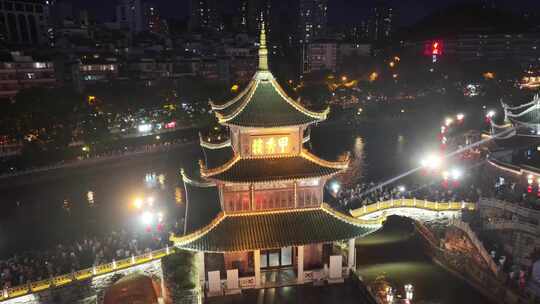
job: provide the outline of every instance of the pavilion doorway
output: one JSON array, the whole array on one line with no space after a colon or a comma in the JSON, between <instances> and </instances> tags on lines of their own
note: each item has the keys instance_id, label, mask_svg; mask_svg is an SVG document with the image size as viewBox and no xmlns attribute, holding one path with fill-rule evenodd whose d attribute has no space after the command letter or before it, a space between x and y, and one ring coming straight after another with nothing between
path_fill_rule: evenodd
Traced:
<instances>
[{"instance_id":1,"label":"pavilion doorway","mask_svg":"<svg viewBox=\"0 0 540 304\"><path fill-rule=\"evenodd\" d=\"M291 267L293 262L293 252L292 247L284 247L284 248L268 250L262 250L260 255L261 261L260 260L261 269L273 269L285 267Z\"/></svg>"}]
</instances>

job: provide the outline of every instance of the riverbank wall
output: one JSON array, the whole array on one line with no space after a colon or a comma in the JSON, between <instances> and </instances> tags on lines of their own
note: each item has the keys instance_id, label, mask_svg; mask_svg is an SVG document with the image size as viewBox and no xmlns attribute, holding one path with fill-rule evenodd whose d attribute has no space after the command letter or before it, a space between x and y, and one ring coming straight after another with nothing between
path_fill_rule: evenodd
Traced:
<instances>
[{"instance_id":1,"label":"riverbank wall","mask_svg":"<svg viewBox=\"0 0 540 304\"><path fill-rule=\"evenodd\" d=\"M154 149L101 157L76 161L69 163L39 168L13 174L8 174L0 176L0 189L16 186L21 186L38 182L46 182L62 178L68 177L83 170L88 174L98 173L104 169L117 168L119 169L123 167L132 165L142 161L151 161L158 158L167 157L168 153L184 150L190 153L198 153L198 141L191 141L191 142L166 145Z\"/></svg>"}]
</instances>

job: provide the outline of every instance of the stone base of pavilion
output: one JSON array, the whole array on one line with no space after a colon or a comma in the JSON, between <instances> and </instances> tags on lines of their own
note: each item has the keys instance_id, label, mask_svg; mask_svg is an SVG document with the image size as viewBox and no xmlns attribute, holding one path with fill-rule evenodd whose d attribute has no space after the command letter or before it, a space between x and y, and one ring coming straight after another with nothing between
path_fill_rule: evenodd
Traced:
<instances>
[{"instance_id":1,"label":"stone base of pavilion","mask_svg":"<svg viewBox=\"0 0 540 304\"><path fill-rule=\"evenodd\" d=\"M356 254L355 249L355 238L343 242L321 243L298 246L285 247L269 250L260 250L226 253L211 253L197 252L197 267L200 283L204 289L206 297L213 297L240 293L244 289L270 288L306 284L321 285L339 283L343 283L345 279L355 267Z\"/></svg>"}]
</instances>

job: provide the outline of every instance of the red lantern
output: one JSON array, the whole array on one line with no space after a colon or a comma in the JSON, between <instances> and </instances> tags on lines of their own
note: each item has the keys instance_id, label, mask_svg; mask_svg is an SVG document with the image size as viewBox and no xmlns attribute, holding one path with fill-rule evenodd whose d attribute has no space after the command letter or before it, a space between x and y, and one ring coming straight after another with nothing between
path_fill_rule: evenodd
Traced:
<instances>
[{"instance_id":1,"label":"red lantern","mask_svg":"<svg viewBox=\"0 0 540 304\"><path fill-rule=\"evenodd\" d=\"M532 186L533 185L528 185L527 189L527 193L532 193L532 189L533 191Z\"/></svg>"}]
</instances>

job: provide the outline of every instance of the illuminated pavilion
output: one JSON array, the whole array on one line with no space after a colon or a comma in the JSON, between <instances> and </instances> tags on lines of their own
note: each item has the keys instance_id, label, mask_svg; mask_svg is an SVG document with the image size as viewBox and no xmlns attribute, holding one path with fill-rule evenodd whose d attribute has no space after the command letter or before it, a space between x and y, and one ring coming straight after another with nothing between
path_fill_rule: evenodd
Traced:
<instances>
[{"instance_id":1,"label":"illuminated pavilion","mask_svg":"<svg viewBox=\"0 0 540 304\"><path fill-rule=\"evenodd\" d=\"M295 283L304 283L313 279L313 271L331 265L330 257L338 252L336 243L346 247L339 266L340 273L355 266L354 240L375 231L381 227L381 222L360 220L336 211L324 203L324 185L332 177L348 168L348 158L333 162L321 159L303 147L309 139L305 137L310 126L326 119L329 111L317 112L310 111L288 96L269 70L265 33L263 24L260 37L258 70L246 88L231 100L221 103L210 102L212 109L221 125L228 127L229 138L211 142L202 137L200 142L205 160L200 162L200 168L191 174L182 170L187 203L184 233L170 236L176 247L199 252L200 280L210 281L210 272L220 271L222 278L230 270L238 269L240 288L265 287L261 274L266 269L286 268L293 271Z\"/></svg>"}]
</instances>

